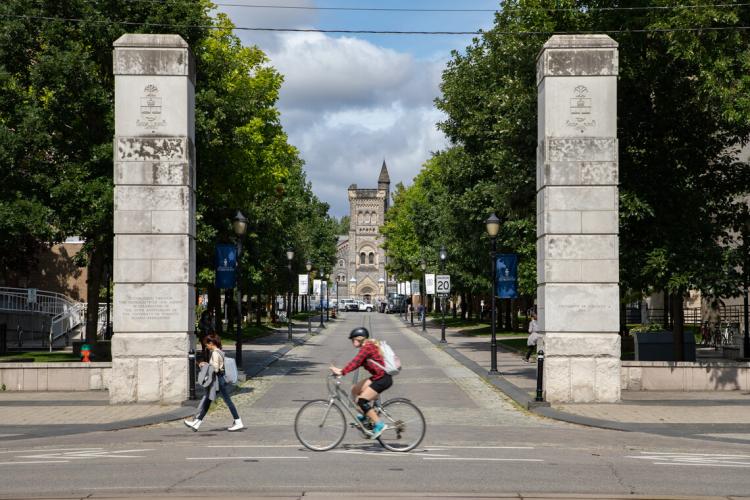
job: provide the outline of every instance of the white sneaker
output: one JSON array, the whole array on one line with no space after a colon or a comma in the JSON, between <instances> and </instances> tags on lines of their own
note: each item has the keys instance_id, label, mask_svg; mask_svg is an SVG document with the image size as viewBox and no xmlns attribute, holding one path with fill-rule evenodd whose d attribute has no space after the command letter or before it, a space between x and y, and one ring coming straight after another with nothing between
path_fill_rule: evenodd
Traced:
<instances>
[{"instance_id":1,"label":"white sneaker","mask_svg":"<svg viewBox=\"0 0 750 500\"><path fill-rule=\"evenodd\" d=\"M238 419L234 420L233 425L226 429L230 432L238 431L245 428L243 424L241 419Z\"/></svg>"},{"instance_id":2,"label":"white sneaker","mask_svg":"<svg viewBox=\"0 0 750 500\"><path fill-rule=\"evenodd\" d=\"M183 422L186 426L191 428L194 432L197 432L202 422L202 420L198 419L193 419L192 421L184 420Z\"/></svg>"}]
</instances>

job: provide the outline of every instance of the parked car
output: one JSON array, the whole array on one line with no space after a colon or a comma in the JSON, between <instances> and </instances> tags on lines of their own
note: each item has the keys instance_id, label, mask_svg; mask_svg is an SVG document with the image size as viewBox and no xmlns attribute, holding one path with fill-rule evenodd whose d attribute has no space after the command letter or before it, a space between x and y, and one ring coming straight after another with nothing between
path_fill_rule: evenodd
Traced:
<instances>
[{"instance_id":1,"label":"parked car","mask_svg":"<svg viewBox=\"0 0 750 500\"><path fill-rule=\"evenodd\" d=\"M370 312L374 311L374 307L372 304L366 303L360 300L358 301L357 302L359 311Z\"/></svg>"},{"instance_id":2,"label":"parked car","mask_svg":"<svg viewBox=\"0 0 750 500\"><path fill-rule=\"evenodd\" d=\"M355 302L355 300L353 299L340 299L338 305L338 309L342 311L346 311L350 309L348 309L348 305Z\"/></svg>"}]
</instances>

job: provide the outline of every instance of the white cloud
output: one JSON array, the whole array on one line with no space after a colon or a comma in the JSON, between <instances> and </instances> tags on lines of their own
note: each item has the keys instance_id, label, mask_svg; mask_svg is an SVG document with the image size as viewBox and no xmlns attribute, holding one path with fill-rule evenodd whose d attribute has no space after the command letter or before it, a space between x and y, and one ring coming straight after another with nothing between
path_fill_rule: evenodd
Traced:
<instances>
[{"instance_id":1,"label":"white cloud","mask_svg":"<svg viewBox=\"0 0 750 500\"><path fill-rule=\"evenodd\" d=\"M445 60L421 60L408 53L378 46L368 41L351 37L334 37L319 33L289 33L264 36L240 33L245 43L257 43L269 56L271 64L285 76L279 103L283 124L291 143L299 148L306 165L307 175L317 196L331 205L331 214L340 216L348 213L347 187L354 182L361 187L376 187L382 161L386 159L393 187L398 182L410 183L432 151L445 147L446 139L436 128L436 123L444 117L433 107L433 99L439 95L439 82ZM314 22L311 15L303 13L294 18L272 18L281 14L266 12L264 19L248 19L246 10L239 9L231 15L236 25L257 26L272 22L274 26L305 27Z\"/></svg>"}]
</instances>

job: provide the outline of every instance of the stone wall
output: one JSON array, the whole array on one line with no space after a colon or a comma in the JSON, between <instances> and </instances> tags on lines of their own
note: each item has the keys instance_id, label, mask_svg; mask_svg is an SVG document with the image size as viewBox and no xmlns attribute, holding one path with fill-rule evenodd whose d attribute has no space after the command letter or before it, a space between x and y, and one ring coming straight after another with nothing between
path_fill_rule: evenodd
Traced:
<instances>
[{"instance_id":1,"label":"stone wall","mask_svg":"<svg viewBox=\"0 0 750 500\"><path fill-rule=\"evenodd\" d=\"M91 363L72 362L68 363L0 363L0 387L4 386L6 391L75 391L106 390L109 386L112 363Z\"/></svg>"}]
</instances>

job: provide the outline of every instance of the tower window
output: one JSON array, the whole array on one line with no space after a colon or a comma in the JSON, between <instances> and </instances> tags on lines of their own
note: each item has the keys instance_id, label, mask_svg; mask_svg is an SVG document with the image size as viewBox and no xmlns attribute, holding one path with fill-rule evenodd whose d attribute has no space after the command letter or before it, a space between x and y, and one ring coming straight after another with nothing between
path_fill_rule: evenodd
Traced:
<instances>
[{"instance_id":1,"label":"tower window","mask_svg":"<svg viewBox=\"0 0 750 500\"><path fill-rule=\"evenodd\" d=\"M363 251L361 254L360 252L360 264L362 264L362 265L366 263L366 255Z\"/></svg>"},{"instance_id":2,"label":"tower window","mask_svg":"<svg viewBox=\"0 0 750 500\"><path fill-rule=\"evenodd\" d=\"M375 264L375 256L373 252L369 253L369 264Z\"/></svg>"}]
</instances>

